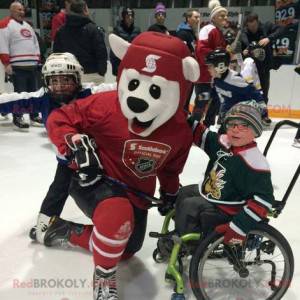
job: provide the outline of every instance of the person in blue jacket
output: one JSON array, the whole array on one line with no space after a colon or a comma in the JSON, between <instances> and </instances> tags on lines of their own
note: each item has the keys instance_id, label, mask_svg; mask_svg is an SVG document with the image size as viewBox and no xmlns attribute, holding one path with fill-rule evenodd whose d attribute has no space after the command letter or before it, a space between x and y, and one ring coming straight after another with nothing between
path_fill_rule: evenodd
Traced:
<instances>
[{"instance_id":1,"label":"person in blue jacket","mask_svg":"<svg viewBox=\"0 0 300 300\"><path fill-rule=\"evenodd\" d=\"M83 69L75 56L69 53L53 53L48 58L43 66L42 71L45 86L35 92L9 93L0 94L0 113L31 113L40 112L45 125L49 115L52 111L77 99L81 99L98 92L102 92L116 89L116 84L101 84L97 86L90 84L83 86L81 80ZM69 160L65 157L57 156L58 163L54 179L42 203L38 217L37 224L30 231L30 237L38 242L43 243L43 237L52 216L61 214L68 195L68 191L73 171L69 166Z\"/></svg>"}]
</instances>

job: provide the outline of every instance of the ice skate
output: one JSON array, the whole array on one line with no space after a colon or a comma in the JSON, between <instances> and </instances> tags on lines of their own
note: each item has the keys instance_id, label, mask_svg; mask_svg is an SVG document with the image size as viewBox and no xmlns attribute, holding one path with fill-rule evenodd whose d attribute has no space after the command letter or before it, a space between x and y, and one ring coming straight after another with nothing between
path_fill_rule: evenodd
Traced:
<instances>
[{"instance_id":1,"label":"ice skate","mask_svg":"<svg viewBox=\"0 0 300 300\"><path fill-rule=\"evenodd\" d=\"M100 266L96 266L94 274L93 285L94 283L94 300L118 300L119 298L117 293L116 278L116 267L109 269L105 269Z\"/></svg>"},{"instance_id":2,"label":"ice skate","mask_svg":"<svg viewBox=\"0 0 300 300\"><path fill-rule=\"evenodd\" d=\"M69 242L72 232L76 232L74 233L79 234L84 230L84 225L78 224L68 221L62 219L56 216L52 217L48 228L46 231L44 238L44 242L45 246L50 247L56 246L64 248L73 247L73 245Z\"/></svg>"}]
</instances>

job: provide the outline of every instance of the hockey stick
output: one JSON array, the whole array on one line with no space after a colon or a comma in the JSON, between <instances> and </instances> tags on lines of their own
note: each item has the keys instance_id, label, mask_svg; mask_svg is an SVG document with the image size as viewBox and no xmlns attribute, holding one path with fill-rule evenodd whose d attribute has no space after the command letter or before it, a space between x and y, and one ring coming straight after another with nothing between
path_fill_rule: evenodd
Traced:
<instances>
[{"instance_id":1,"label":"hockey stick","mask_svg":"<svg viewBox=\"0 0 300 300\"><path fill-rule=\"evenodd\" d=\"M237 27L238 31L235 38L234 42L230 45L231 51L231 52L236 54L237 62L240 67L241 67L243 63L243 59L241 51L240 38L242 30L243 14L241 11L238 16L238 20ZM240 48L239 51L238 50L237 52L238 48Z\"/></svg>"},{"instance_id":2,"label":"hockey stick","mask_svg":"<svg viewBox=\"0 0 300 300\"><path fill-rule=\"evenodd\" d=\"M153 206L157 206L157 204L162 204L163 202L162 200L153 196L151 196L136 189L130 186L123 182L119 181L119 180L106 175L102 175L104 179L113 183L133 193L139 197L144 199L152 203L156 203L151 205Z\"/></svg>"}]
</instances>

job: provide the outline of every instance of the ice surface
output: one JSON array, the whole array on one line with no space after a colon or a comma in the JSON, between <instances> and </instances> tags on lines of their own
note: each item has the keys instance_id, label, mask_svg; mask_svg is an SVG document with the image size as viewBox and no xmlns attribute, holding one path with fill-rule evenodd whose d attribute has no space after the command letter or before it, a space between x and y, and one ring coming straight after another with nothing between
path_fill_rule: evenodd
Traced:
<instances>
[{"instance_id":1,"label":"ice surface","mask_svg":"<svg viewBox=\"0 0 300 300\"><path fill-rule=\"evenodd\" d=\"M0 218L0 300L92 300L92 290L91 286L93 267L92 255L79 249L71 251L48 248L31 242L28 236L29 229L35 224L37 215L42 201L53 178L56 165L56 161L44 129L30 128L29 134L13 131L10 121L0 121L0 199L1 203ZM152 253L156 246L156 240L146 237L143 248L133 259L120 265L118 275L120 283L120 299L129 300L170 299L172 292L172 286L164 283L165 264L156 264L152 258ZM299 163L300 157L300 150L291 146L296 129L282 128L269 151L268 158L271 166L276 198L281 199L288 184ZM295 269L294 278L290 288L284 299L291 300L300 299L299 287L300 283L300 237L299 230L300 208L300 181L298 181L281 216L270 222L285 235L293 249L295 260ZM201 181L207 160L206 156L198 148L193 147L190 153L188 162L181 177L181 183L185 185ZM70 197L63 212L63 217L80 222L89 222L75 205ZM158 214L155 208L149 211L148 230L154 231L160 229L162 218ZM264 148L271 131L265 131L262 137L258 140L260 148ZM189 291L187 299L194 299ZM47 288L42 284L47 284Z\"/></svg>"}]
</instances>

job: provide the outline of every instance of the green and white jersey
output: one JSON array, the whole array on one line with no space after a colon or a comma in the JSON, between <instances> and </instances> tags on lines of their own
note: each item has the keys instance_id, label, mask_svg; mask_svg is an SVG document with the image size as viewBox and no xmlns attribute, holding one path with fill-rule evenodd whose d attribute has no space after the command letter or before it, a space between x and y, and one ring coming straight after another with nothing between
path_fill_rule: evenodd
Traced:
<instances>
[{"instance_id":1,"label":"green and white jersey","mask_svg":"<svg viewBox=\"0 0 300 300\"><path fill-rule=\"evenodd\" d=\"M227 135L220 135L207 129L201 135L197 143L208 155L210 159L203 183L199 185L200 194L210 202L216 204L222 210L231 215L235 215L233 222L245 233L249 231L257 221L261 221L262 218L266 217L268 210L272 209L272 204L274 200L270 169L269 165L266 159L257 147L255 142L242 147L232 147L228 142Z\"/></svg>"}]
</instances>

